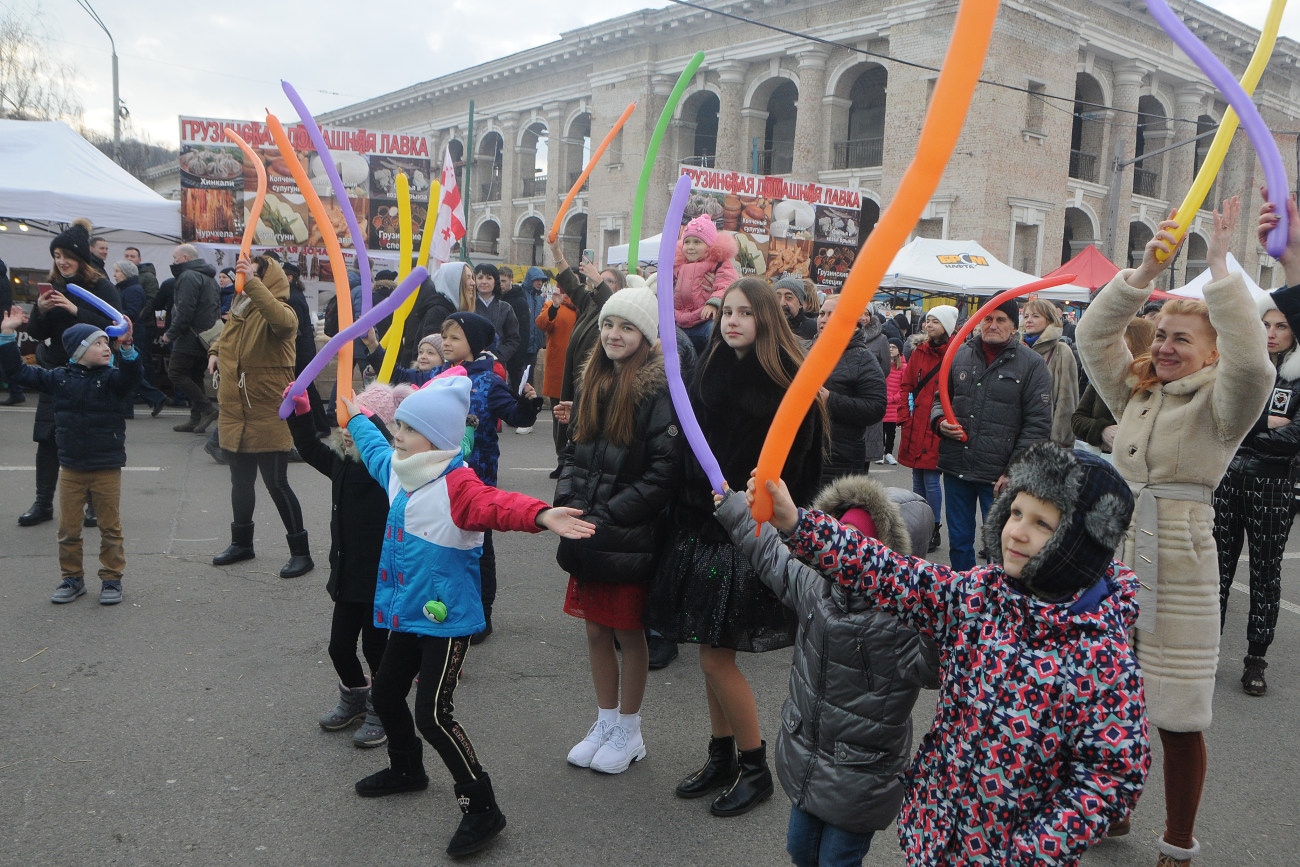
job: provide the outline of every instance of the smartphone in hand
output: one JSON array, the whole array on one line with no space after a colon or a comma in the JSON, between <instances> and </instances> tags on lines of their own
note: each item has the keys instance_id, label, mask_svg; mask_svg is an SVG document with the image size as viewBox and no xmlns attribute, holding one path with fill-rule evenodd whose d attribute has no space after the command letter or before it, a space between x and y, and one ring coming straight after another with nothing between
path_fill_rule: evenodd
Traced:
<instances>
[{"instance_id":1,"label":"smartphone in hand","mask_svg":"<svg viewBox=\"0 0 1300 867\"><path fill-rule=\"evenodd\" d=\"M581 263L586 264L595 264L595 257L594 250L590 249L583 249L581 256Z\"/></svg>"},{"instance_id":2,"label":"smartphone in hand","mask_svg":"<svg viewBox=\"0 0 1300 867\"><path fill-rule=\"evenodd\" d=\"M52 284L47 282L38 283L38 290L40 295L43 296L53 291L54 288Z\"/></svg>"}]
</instances>

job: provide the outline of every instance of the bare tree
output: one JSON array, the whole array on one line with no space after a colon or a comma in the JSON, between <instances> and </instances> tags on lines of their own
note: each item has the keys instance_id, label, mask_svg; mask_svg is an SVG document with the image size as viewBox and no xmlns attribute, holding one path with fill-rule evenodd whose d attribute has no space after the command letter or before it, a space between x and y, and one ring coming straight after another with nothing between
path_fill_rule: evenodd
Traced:
<instances>
[{"instance_id":1,"label":"bare tree","mask_svg":"<svg viewBox=\"0 0 1300 867\"><path fill-rule=\"evenodd\" d=\"M39 120L62 120L75 125L80 123L83 107L77 95L75 66L58 61L49 49L47 36L40 20L40 9L31 10L9 8L0 13L0 118Z\"/></svg>"}]
</instances>

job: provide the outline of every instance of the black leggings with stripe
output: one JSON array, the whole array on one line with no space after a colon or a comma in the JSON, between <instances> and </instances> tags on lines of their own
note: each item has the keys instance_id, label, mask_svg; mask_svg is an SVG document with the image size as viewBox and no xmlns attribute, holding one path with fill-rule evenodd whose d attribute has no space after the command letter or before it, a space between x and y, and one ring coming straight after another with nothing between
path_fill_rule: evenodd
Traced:
<instances>
[{"instance_id":1,"label":"black leggings with stripe","mask_svg":"<svg viewBox=\"0 0 1300 867\"><path fill-rule=\"evenodd\" d=\"M438 752L457 784L471 782L484 774L473 746L461 726L453 717L453 695L469 644L469 637L434 637L394 631L390 634L381 664L373 679L372 692L373 705L383 724L392 750L411 750L418 742L416 728ZM414 678L418 675L414 720L406 703Z\"/></svg>"}]
</instances>

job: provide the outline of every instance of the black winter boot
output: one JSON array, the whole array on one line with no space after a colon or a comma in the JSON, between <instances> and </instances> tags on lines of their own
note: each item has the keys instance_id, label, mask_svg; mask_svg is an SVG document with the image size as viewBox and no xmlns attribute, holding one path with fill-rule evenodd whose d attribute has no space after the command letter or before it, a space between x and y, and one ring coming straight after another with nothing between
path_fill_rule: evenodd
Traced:
<instances>
[{"instance_id":1,"label":"black winter boot","mask_svg":"<svg viewBox=\"0 0 1300 867\"><path fill-rule=\"evenodd\" d=\"M53 511L53 500L57 485L58 475L58 463L54 464L52 474L48 469L41 466L41 460L39 454L37 460L35 501L27 511L19 516L18 521L20 526L34 526L52 520L54 516Z\"/></svg>"},{"instance_id":2,"label":"black winter boot","mask_svg":"<svg viewBox=\"0 0 1300 867\"><path fill-rule=\"evenodd\" d=\"M734 737L711 737L708 746L708 758L704 766L681 781L674 793L679 797L687 799L702 797L717 788L729 785L737 777L738 769Z\"/></svg>"},{"instance_id":3,"label":"black winter boot","mask_svg":"<svg viewBox=\"0 0 1300 867\"><path fill-rule=\"evenodd\" d=\"M466 783L457 783L454 788L458 803L463 813L461 821L445 851L453 857L460 857L479 851L487 846L506 826L506 819L496 803L488 775L484 774L476 780Z\"/></svg>"},{"instance_id":4,"label":"black winter boot","mask_svg":"<svg viewBox=\"0 0 1300 867\"><path fill-rule=\"evenodd\" d=\"M222 566L254 558L255 554L253 546L254 528L254 523L250 522L246 524L236 523L231 523L231 534L232 542L228 547L213 558L212 563L216 566Z\"/></svg>"},{"instance_id":5,"label":"black winter boot","mask_svg":"<svg viewBox=\"0 0 1300 867\"><path fill-rule=\"evenodd\" d=\"M390 766L357 782L354 787L360 797L379 797L400 793L427 790L429 780L422 763L422 742L417 740L412 748L407 750L396 749L390 744L388 750Z\"/></svg>"},{"instance_id":6,"label":"black winter boot","mask_svg":"<svg viewBox=\"0 0 1300 867\"><path fill-rule=\"evenodd\" d=\"M286 536L291 557L279 572L280 577L284 579L298 577L314 569L314 563L310 554L307 531L303 530L296 533L291 533Z\"/></svg>"},{"instance_id":7,"label":"black winter boot","mask_svg":"<svg viewBox=\"0 0 1300 867\"><path fill-rule=\"evenodd\" d=\"M941 523L935 522L934 530L929 545L927 554L938 550L941 543Z\"/></svg>"},{"instance_id":8,"label":"black winter boot","mask_svg":"<svg viewBox=\"0 0 1300 867\"><path fill-rule=\"evenodd\" d=\"M711 804L710 811L717 816L736 816L746 813L771 796L774 790L772 778L766 759L766 744L764 740L758 749L739 752L739 773L730 787Z\"/></svg>"}]
</instances>

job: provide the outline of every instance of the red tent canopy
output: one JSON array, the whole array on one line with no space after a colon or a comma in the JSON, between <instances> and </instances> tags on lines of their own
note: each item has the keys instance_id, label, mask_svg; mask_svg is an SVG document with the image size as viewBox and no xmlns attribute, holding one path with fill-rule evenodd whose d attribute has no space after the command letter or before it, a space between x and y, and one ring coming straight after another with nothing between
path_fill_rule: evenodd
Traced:
<instances>
[{"instance_id":1,"label":"red tent canopy","mask_svg":"<svg viewBox=\"0 0 1300 867\"><path fill-rule=\"evenodd\" d=\"M1093 245L1089 245L1074 257L1057 269L1043 276L1047 278L1063 274L1075 274L1072 284L1085 287L1094 292L1107 284L1120 270Z\"/></svg>"}]
</instances>

